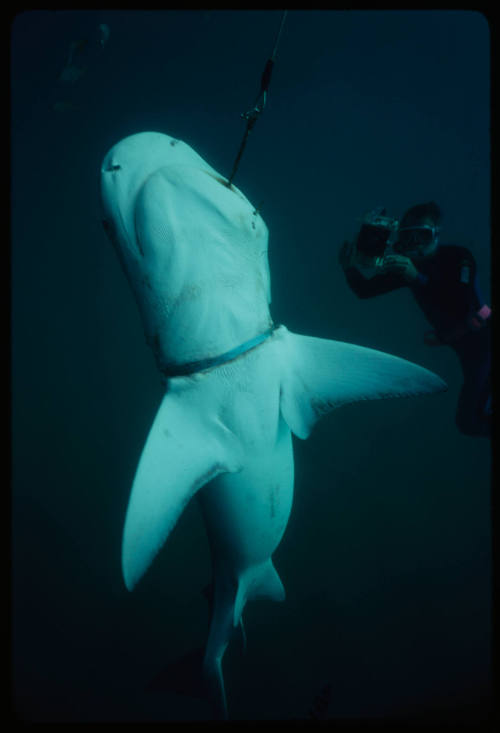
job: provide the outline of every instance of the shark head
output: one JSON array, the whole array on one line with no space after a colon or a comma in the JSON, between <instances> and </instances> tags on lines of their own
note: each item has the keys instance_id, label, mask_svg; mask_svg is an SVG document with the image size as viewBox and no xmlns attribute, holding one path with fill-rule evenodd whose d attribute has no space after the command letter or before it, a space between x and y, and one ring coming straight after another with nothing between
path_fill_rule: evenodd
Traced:
<instances>
[{"instance_id":1,"label":"shark head","mask_svg":"<svg viewBox=\"0 0 500 733\"><path fill-rule=\"evenodd\" d=\"M114 145L104 158L101 168L101 196L104 224L136 296L143 319L148 342L152 347L161 369L182 363L220 355L268 330L272 326L269 312L270 280L267 256L268 229L258 211L238 188L231 184L186 143L168 135L155 132L143 132L128 137Z\"/></svg>"},{"instance_id":2,"label":"shark head","mask_svg":"<svg viewBox=\"0 0 500 733\"><path fill-rule=\"evenodd\" d=\"M136 199L147 182L160 170L181 171L179 177L185 187L185 178L188 173L191 184L200 198L209 198L222 214L234 220L238 206L249 210L248 217L255 229L255 216L259 219L261 228L265 225L258 213L245 196L234 184L228 185L228 180L203 159L196 151L183 141L162 133L154 132L143 132L126 137L111 148L104 158L101 168L101 198L103 206L103 217L107 221L121 222L126 230L119 232L122 238L133 236L135 227L126 215L134 211Z\"/></svg>"},{"instance_id":3,"label":"shark head","mask_svg":"<svg viewBox=\"0 0 500 733\"><path fill-rule=\"evenodd\" d=\"M228 180L222 176L199 155L196 151L183 141L162 133L152 132L143 132L126 137L111 148L104 158L101 168L102 196L105 205L111 200L122 213L132 206L134 200L142 187L151 176L161 168L175 168L179 166L190 168L200 174L201 180L208 175L229 191L237 194L242 200L247 198L232 184L228 187ZM113 213L105 211L105 215Z\"/></svg>"}]
</instances>

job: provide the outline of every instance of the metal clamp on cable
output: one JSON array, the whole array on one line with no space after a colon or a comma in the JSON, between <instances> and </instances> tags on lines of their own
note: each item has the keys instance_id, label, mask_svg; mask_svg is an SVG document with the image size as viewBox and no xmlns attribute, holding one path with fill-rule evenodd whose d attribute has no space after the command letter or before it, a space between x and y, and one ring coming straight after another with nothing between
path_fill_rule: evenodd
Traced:
<instances>
[{"instance_id":1,"label":"metal clamp on cable","mask_svg":"<svg viewBox=\"0 0 500 733\"><path fill-rule=\"evenodd\" d=\"M265 106L273 68L278 45L286 16L287 12L284 10L280 27L271 57L267 61L261 76L261 86L253 107L245 113L240 114L247 122L247 126L237 155L234 163L232 171L227 183L227 187L231 187L232 181L235 175L249 135L258 118Z\"/></svg>"}]
</instances>

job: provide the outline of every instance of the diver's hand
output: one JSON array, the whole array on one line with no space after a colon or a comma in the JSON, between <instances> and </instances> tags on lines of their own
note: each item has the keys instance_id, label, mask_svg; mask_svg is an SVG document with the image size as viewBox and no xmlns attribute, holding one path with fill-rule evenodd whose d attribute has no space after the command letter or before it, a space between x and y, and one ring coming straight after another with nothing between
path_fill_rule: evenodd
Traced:
<instances>
[{"instance_id":1,"label":"diver's hand","mask_svg":"<svg viewBox=\"0 0 500 733\"><path fill-rule=\"evenodd\" d=\"M401 255L391 254L384 258L383 263L380 268L380 272L390 272L401 275L407 282L413 282L418 277L418 272L410 258Z\"/></svg>"},{"instance_id":2,"label":"diver's hand","mask_svg":"<svg viewBox=\"0 0 500 733\"><path fill-rule=\"evenodd\" d=\"M341 266L344 270L355 265L355 257L356 253L354 243L345 240L340 250L338 259Z\"/></svg>"}]
</instances>

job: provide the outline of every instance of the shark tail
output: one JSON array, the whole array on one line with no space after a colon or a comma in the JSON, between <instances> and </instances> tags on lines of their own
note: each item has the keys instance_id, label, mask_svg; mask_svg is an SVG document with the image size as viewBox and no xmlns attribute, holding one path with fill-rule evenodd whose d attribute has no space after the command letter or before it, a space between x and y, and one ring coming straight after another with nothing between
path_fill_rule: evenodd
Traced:
<instances>
[{"instance_id":1,"label":"shark tail","mask_svg":"<svg viewBox=\"0 0 500 733\"><path fill-rule=\"evenodd\" d=\"M281 326L280 336L283 340L283 355L280 406L283 417L294 434L301 439L306 439L317 421L325 414L343 405L360 401L422 395L445 391L448 387L441 378L429 370L401 358L373 349L342 342L294 334Z\"/></svg>"},{"instance_id":2,"label":"shark tail","mask_svg":"<svg viewBox=\"0 0 500 733\"><path fill-rule=\"evenodd\" d=\"M246 646L246 639L242 622L242 612L247 601L262 598L282 601L285 597L284 587L270 559L249 568L241 575L236 586L228 587L219 591L215 589L212 611L213 615L203 663L203 675L206 695L213 702L215 718L227 719L228 713L222 666L222 659L229 643L238 629L244 646Z\"/></svg>"},{"instance_id":3,"label":"shark tail","mask_svg":"<svg viewBox=\"0 0 500 733\"><path fill-rule=\"evenodd\" d=\"M221 591L215 588L210 629L203 661L203 678L205 694L212 704L214 717L225 721L228 717L227 702L222 667L222 658L233 635L234 629L233 619L234 615L234 593L230 587Z\"/></svg>"}]
</instances>

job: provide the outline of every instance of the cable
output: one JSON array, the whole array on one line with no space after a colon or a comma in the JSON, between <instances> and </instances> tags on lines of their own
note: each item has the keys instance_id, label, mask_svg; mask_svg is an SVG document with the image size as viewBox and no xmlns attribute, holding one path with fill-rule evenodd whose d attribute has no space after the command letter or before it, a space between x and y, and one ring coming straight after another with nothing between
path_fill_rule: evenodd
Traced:
<instances>
[{"instance_id":1,"label":"cable","mask_svg":"<svg viewBox=\"0 0 500 733\"><path fill-rule=\"evenodd\" d=\"M275 59L284 24L286 17L288 11L284 10L279 29L271 57L267 61L261 76L261 86L253 107L248 112L240 114L247 122L246 129L235 160L231 174L226 185L230 187L245 148L248 137L254 126L265 105Z\"/></svg>"}]
</instances>

